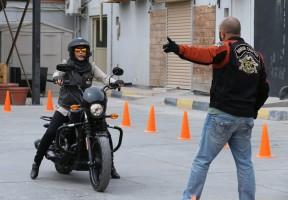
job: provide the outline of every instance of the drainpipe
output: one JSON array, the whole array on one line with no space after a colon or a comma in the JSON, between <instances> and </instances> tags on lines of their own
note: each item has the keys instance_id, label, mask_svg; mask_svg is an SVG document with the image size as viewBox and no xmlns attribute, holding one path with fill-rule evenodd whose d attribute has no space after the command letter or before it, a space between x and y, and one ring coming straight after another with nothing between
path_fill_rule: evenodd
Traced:
<instances>
[{"instance_id":1,"label":"drainpipe","mask_svg":"<svg viewBox=\"0 0 288 200\"><path fill-rule=\"evenodd\" d=\"M103 40L103 33L102 35L103 28L103 24L102 26L103 20L103 1L101 1L100 6L100 28L99 26L100 30L100 33L99 38L102 43Z\"/></svg>"},{"instance_id":2,"label":"drainpipe","mask_svg":"<svg viewBox=\"0 0 288 200\"><path fill-rule=\"evenodd\" d=\"M81 16L75 16L74 21L74 37L78 37L81 36Z\"/></svg>"},{"instance_id":3,"label":"drainpipe","mask_svg":"<svg viewBox=\"0 0 288 200\"><path fill-rule=\"evenodd\" d=\"M111 5L111 14L110 12L111 20L111 29L110 33L111 31L110 36L111 42L110 46L111 44L110 49L110 73L112 72L113 64L113 17L114 19L113 12L113 2Z\"/></svg>"},{"instance_id":4,"label":"drainpipe","mask_svg":"<svg viewBox=\"0 0 288 200\"><path fill-rule=\"evenodd\" d=\"M74 17L74 31L73 35L74 33L74 39L77 35L77 19L75 15Z\"/></svg>"}]
</instances>

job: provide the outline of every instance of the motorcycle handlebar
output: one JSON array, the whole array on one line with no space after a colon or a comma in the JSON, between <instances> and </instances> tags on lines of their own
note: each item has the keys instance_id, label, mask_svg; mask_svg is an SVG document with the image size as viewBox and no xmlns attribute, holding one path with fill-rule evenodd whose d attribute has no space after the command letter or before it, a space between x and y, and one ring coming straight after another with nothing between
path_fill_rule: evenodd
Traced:
<instances>
[{"instance_id":1,"label":"motorcycle handlebar","mask_svg":"<svg viewBox=\"0 0 288 200\"><path fill-rule=\"evenodd\" d=\"M121 87L126 85L125 84L125 83L124 80L122 85L111 83L109 83L109 85L104 86L103 90L105 91L107 89L118 89L116 90L121 91ZM52 83L57 84L55 80L51 79L46 79L47 82L51 82Z\"/></svg>"},{"instance_id":2,"label":"motorcycle handlebar","mask_svg":"<svg viewBox=\"0 0 288 200\"><path fill-rule=\"evenodd\" d=\"M46 79L46 82L50 82L55 83L55 81L51 79Z\"/></svg>"}]
</instances>

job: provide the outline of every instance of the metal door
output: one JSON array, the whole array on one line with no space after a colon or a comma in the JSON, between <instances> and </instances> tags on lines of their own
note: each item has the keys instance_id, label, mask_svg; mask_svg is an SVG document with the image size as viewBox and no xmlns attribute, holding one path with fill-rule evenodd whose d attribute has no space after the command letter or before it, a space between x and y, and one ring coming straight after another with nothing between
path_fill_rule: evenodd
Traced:
<instances>
[{"instance_id":1,"label":"metal door","mask_svg":"<svg viewBox=\"0 0 288 200\"><path fill-rule=\"evenodd\" d=\"M186 1L184 2L180 2L168 3L166 4L167 10L167 35L180 44L191 44L192 36L192 12L191 1ZM177 56L173 54L168 54L167 63L167 86L169 87L187 89L191 89L192 63L182 60Z\"/></svg>"},{"instance_id":2,"label":"metal door","mask_svg":"<svg viewBox=\"0 0 288 200\"><path fill-rule=\"evenodd\" d=\"M288 85L288 50L287 46L288 26L288 21L287 16L288 12L288 0L255 0L255 13L254 42L255 48L263 54L267 73L270 84L270 96L278 96L279 91L282 86Z\"/></svg>"}]
</instances>

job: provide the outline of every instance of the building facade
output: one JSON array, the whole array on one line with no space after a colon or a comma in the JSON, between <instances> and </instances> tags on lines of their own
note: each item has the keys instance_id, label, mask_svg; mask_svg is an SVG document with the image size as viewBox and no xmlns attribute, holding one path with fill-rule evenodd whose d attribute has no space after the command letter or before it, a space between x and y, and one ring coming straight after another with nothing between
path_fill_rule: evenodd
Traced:
<instances>
[{"instance_id":1,"label":"building facade","mask_svg":"<svg viewBox=\"0 0 288 200\"><path fill-rule=\"evenodd\" d=\"M219 41L218 35L220 22L227 16L235 16L241 21L242 27L242 37L250 44L263 53L267 65L268 73L268 77L272 82L272 93L275 97L277 92L287 81L287 76L285 63L282 58L284 58L285 42L273 43L273 52L267 51L267 46L263 45L269 36L264 30L268 28L266 21L272 18L274 19L273 24L278 24L281 29L279 28L281 41L285 41L286 35L286 26L282 25L288 22L283 14L287 12L286 1L280 0L275 1L271 0L266 3L260 0L138 0L92 0L87 6L87 11L81 24L82 32L93 44L93 58L98 65L103 66L104 71L110 72L112 67L119 66L125 70L124 78L126 82L130 82L135 85L178 88L208 92L211 84L211 67L194 64L181 60L176 56L171 54L167 55L162 52L162 45L166 43L167 36L171 37L175 41L180 44L211 45ZM272 36L277 40L278 36L276 33ZM278 48L282 49L281 52L276 52Z\"/></svg>"},{"instance_id":2,"label":"building facade","mask_svg":"<svg viewBox=\"0 0 288 200\"><path fill-rule=\"evenodd\" d=\"M68 56L67 49L68 44L75 34L75 17L66 15L65 12L65 4L64 0L42 0L41 3L41 67L48 68L48 79L56 68L56 64L60 63L65 58ZM22 62L28 78L32 78L32 5L31 1L30 3L24 19L16 44ZM7 5L5 10L13 33L15 35L19 25L26 2L27 1L7 1ZM12 45L12 41L9 29L3 11L1 11L0 16L1 46L1 62L5 63ZM10 67L20 67L19 59L14 48L14 50L8 65Z\"/></svg>"}]
</instances>

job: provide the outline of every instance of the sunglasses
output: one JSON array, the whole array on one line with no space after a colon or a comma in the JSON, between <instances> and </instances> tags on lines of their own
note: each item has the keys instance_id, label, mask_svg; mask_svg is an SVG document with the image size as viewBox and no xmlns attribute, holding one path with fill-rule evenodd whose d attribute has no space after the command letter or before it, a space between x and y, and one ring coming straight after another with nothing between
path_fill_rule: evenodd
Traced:
<instances>
[{"instance_id":1,"label":"sunglasses","mask_svg":"<svg viewBox=\"0 0 288 200\"><path fill-rule=\"evenodd\" d=\"M86 53L87 53L87 48L75 48L74 51L76 53L81 53L79 52Z\"/></svg>"}]
</instances>

